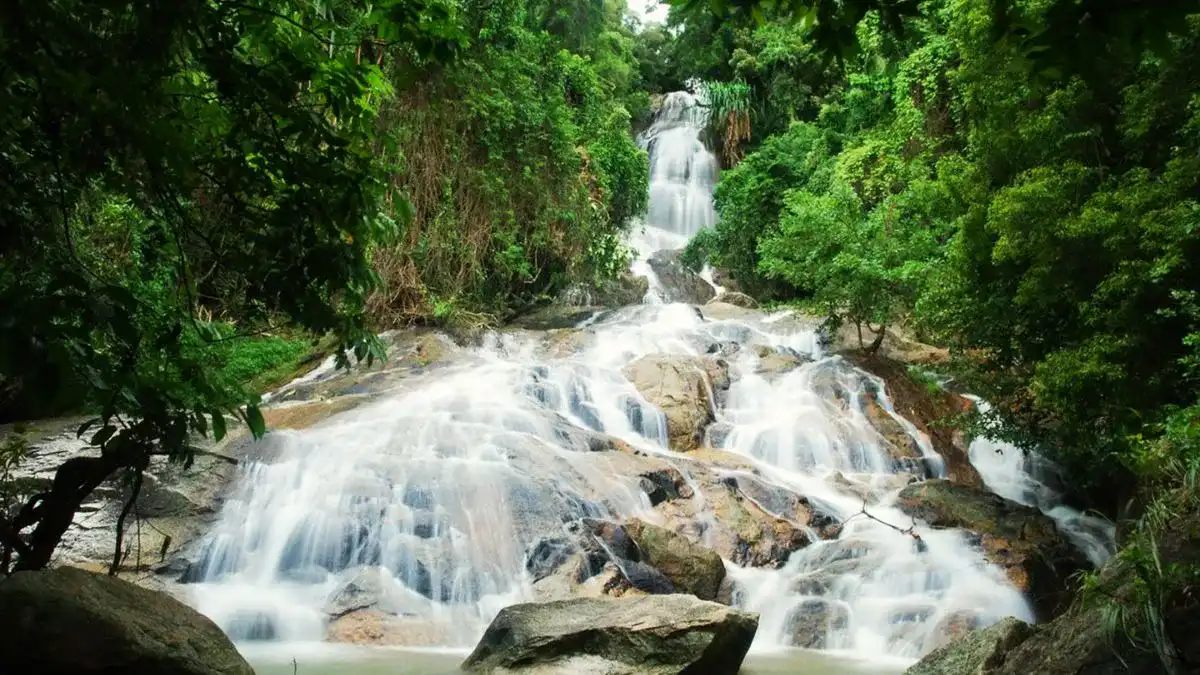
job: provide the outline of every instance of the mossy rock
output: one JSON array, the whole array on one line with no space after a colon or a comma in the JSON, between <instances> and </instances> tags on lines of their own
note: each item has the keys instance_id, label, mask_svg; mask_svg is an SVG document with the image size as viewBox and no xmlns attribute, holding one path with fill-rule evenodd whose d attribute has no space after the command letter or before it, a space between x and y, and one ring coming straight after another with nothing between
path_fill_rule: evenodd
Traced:
<instances>
[{"instance_id":1,"label":"mossy rock","mask_svg":"<svg viewBox=\"0 0 1200 675\"><path fill-rule=\"evenodd\" d=\"M1065 610L1074 598L1076 572L1089 567L1085 558L1059 531L1053 520L1034 508L1021 505L979 488L955 484L945 480L930 480L909 485L899 493L897 504L900 509L936 528L961 528L977 534L979 545L988 559L1004 569L1010 581L1029 596L1040 621L1050 620Z\"/></svg>"},{"instance_id":2,"label":"mossy rock","mask_svg":"<svg viewBox=\"0 0 1200 675\"><path fill-rule=\"evenodd\" d=\"M145 589L119 579L66 566L49 571L19 572L0 583L0 661L8 673L71 673L75 675L134 673L141 675L253 675L253 671L226 636L211 620L166 594Z\"/></svg>"},{"instance_id":3,"label":"mossy rock","mask_svg":"<svg viewBox=\"0 0 1200 675\"><path fill-rule=\"evenodd\" d=\"M640 561L658 569L680 592L694 595L703 600L715 600L726 572L720 556L714 551L692 542L684 536L634 518L623 529L636 544L640 552Z\"/></svg>"}]
</instances>

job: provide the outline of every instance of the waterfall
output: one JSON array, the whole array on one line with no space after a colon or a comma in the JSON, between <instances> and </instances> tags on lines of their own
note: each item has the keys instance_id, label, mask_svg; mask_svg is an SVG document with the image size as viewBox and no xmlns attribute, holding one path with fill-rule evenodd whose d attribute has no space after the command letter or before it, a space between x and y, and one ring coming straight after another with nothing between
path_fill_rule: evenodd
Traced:
<instances>
[{"instance_id":1,"label":"waterfall","mask_svg":"<svg viewBox=\"0 0 1200 675\"><path fill-rule=\"evenodd\" d=\"M534 599L538 572L576 542L584 518L620 521L633 517L686 528L704 540L715 532L717 498L728 483L753 482L764 496L757 508L772 510L767 498L820 510L835 527L821 534L801 523L812 543L794 551L774 569L726 562L738 605L762 613L756 650L796 644L796 633L814 624L823 637L811 646L874 658L914 659L935 647L950 622L990 623L1008 615L1033 620L1029 603L959 530L922 530L920 541L901 530L913 523L893 503L909 479L942 475L942 462L928 439L893 410L883 382L836 356L823 354L813 322L787 313L724 313L653 301L609 312L579 329L578 349L552 349L538 332L502 331L439 367L420 368L375 389L373 400L304 431L275 431L257 443L203 548L188 588L191 602L237 639L321 640L329 620L331 596L365 568L382 570L379 590L390 610L424 636L422 644L469 648L502 606ZM634 269L646 274L646 261L656 250L681 247L697 230L715 223L711 192L718 164L699 139L705 116L693 96L679 91L667 97L655 123L640 139L651 153L651 200L646 221L632 236L639 255ZM725 355L731 382L719 395L710 380L707 392L717 406L705 443L738 461L721 464L669 448L665 415L625 375L627 364L653 353L696 359ZM673 466L692 486L691 515L671 517L651 504L640 473L647 466ZM867 417L879 409L912 438L913 457L900 463ZM790 358L797 366L775 374L765 366L771 358Z\"/></svg>"},{"instance_id":2,"label":"waterfall","mask_svg":"<svg viewBox=\"0 0 1200 675\"><path fill-rule=\"evenodd\" d=\"M657 251L683 248L691 237L701 230L716 223L716 214L711 200L718 172L718 161L702 142L700 136L707 124L707 112L695 95L680 90L666 96L653 124L638 139L639 144L650 152L649 201L646 220L634 222L629 244L635 252L635 259L631 266L633 272L649 279L650 285L646 301L653 303L661 302L661 283L647 261Z\"/></svg>"}]
</instances>

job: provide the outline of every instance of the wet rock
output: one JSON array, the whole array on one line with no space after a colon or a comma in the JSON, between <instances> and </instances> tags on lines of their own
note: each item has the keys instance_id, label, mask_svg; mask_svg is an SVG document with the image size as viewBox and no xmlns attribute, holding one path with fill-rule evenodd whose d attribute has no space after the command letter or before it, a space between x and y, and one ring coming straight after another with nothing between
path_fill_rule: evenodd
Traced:
<instances>
[{"instance_id":1,"label":"wet rock","mask_svg":"<svg viewBox=\"0 0 1200 675\"><path fill-rule=\"evenodd\" d=\"M735 487L718 479L713 474L697 473L705 499L703 506L709 512L704 514L697 513L698 506L691 499L663 503L656 508L663 516L668 527L697 541L702 540L709 544L720 556L741 566L778 568L784 564L792 552L808 545L810 540L800 523L767 512L739 494Z\"/></svg>"},{"instance_id":2,"label":"wet rock","mask_svg":"<svg viewBox=\"0 0 1200 675\"><path fill-rule=\"evenodd\" d=\"M713 268L712 273L712 278L715 284L723 288L728 292L736 292L740 291L741 286L733 276L728 272L720 268Z\"/></svg>"},{"instance_id":3,"label":"wet rock","mask_svg":"<svg viewBox=\"0 0 1200 675\"><path fill-rule=\"evenodd\" d=\"M261 411L269 429L307 429L341 412L349 410L370 400L367 396L348 395L331 399L267 407Z\"/></svg>"},{"instance_id":4,"label":"wet rock","mask_svg":"<svg viewBox=\"0 0 1200 675\"><path fill-rule=\"evenodd\" d=\"M635 561L640 561L640 553L636 544L630 537L625 527L609 521L590 519L585 519L584 524L600 544L610 559L617 559Z\"/></svg>"},{"instance_id":5,"label":"wet rock","mask_svg":"<svg viewBox=\"0 0 1200 675\"><path fill-rule=\"evenodd\" d=\"M677 587L662 571L645 563L628 561L619 561L615 566L619 571L622 578L627 582L630 587L647 594L669 594L687 591Z\"/></svg>"},{"instance_id":6,"label":"wet rock","mask_svg":"<svg viewBox=\"0 0 1200 675\"><path fill-rule=\"evenodd\" d=\"M224 629L231 639L239 642L252 641L271 641L276 640L278 636L275 619L266 613L262 612L239 612L230 619Z\"/></svg>"},{"instance_id":7,"label":"wet rock","mask_svg":"<svg viewBox=\"0 0 1200 675\"><path fill-rule=\"evenodd\" d=\"M750 322L760 320L764 316L762 311L744 308L721 302L709 302L701 308L703 314L706 319L721 321L741 321Z\"/></svg>"},{"instance_id":8,"label":"wet rock","mask_svg":"<svg viewBox=\"0 0 1200 675\"><path fill-rule=\"evenodd\" d=\"M1057 528L1053 521L1036 509L1015 503L984 490L955 484L945 480L935 480L911 484L899 493L897 507L936 528L962 528L978 534L977 542L988 559L1002 568L1015 586L1028 594L1040 620L1049 620L1063 611L1071 602L1074 591L1073 573L1090 566L1083 556Z\"/></svg>"},{"instance_id":9,"label":"wet rock","mask_svg":"<svg viewBox=\"0 0 1200 675\"><path fill-rule=\"evenodd\" d=\"M717 553L692 542L685 537L670 530L635 519L628 522L624 527L640 551L642 561L662 572L678 592L691 594L703 600L714 600L717 596L721 581L725 576L724 564Z\"/></svg>"},{"instance_id":10,"label":"wet rock","mask_svg":"<svg viewBox=\"0 0 1200 675\"><path fill-rule=\"evenodd\" d=\"M863 397L864 413L869 423L884 439L886 448L894 463L893 468L908 470L917 465L923 456L920 445L904 425L889 414L878 400L874 393L869 392ZM935 477L925 473L922 466L921 477Z\"/></svg>"},{"instance_id":11,"label":"wet rock","mask_svg":"<svg viewBox=\"0 0 1200 675\"><path fill-rule=\"evenodd\" d=\"M587 307L553 304L535 310L520 316L511 322L514 327L533 330L571 329L592 318L597 314L604 311L604 307L596 306Z\"/></svg>"},{"instance_id":12,"label":"wet rock","mask_svg":"<svg viewBox=\"0 0 1200 675\"><path fill-rule=\"evenodd\" d=\"M729 357L741 351L741 343L731 340L721 341L710 343L705 350L705 354L721 357Z\"/></svg>"},{"instance_id":13,"label":"wet rock","mask_svg":"<svg viewBox=\"0 0 1200 675\"><path fill-rule=\"evenodd\" d=\"M732 424L721 422L715 422L706 428L705 446L713 448L719 448L724 446L734 428Z\"/></svg>"},{"instance_id":14,"label":"wet rock","mask_svg":"<svg viewBox=\"0 0 1200 675\"><path fill-rule=\"evenodd\" d=\"M575 553L577 549L573 543L564 537L550 537L539 540L529 552L526 557L525 568L535 582L549 576L569 561Z\"/></svg>"},{"instance_id":15,"label":"wet rock","mask_svg":"<svg viewBox=\"0 0 1200 675\"><path fill-rule=\"evenodd\" d=\"M764 345L755 345L753 349L758 358L755 368L755 372L769 377L777 376L791 371L813 360L810 358L799 354L781 350Z\"/></svg>"},{"instance_id":16,"label":"wet rock","mask_svg":"<svg viewBox=\"0 0 1200 675\"><path fill-rule=\"evenodd\" d=\"M638 276L627 271L617 278L605 280L595 285L580 285L573 286L556 298L556 304L574 306L598 306L617 308L641 303L649 290L649 280L643 276Z\"/></svg>"},{"instance_id":17,"label":"wet rock","mask_svg":"<svg viewBox=\"0 0 1200 675\"><path fill-rule=\"evenodd\" d=\"M818 599L803 601L788 614L785 630L793 646L802 648L825 649L836 646L837 633L845 633L849 626L849 612L845 606L840 603Z\"/></svg>"},{"instance_id":18,"label":"wet rock","mask_svg":"<svg viewBox=\"0 0 1200 675\"><path fill-rule=\"evenodd\" d=\"M394 616L372 609L359 609L332 620L326 631L326 640L331 642L361 645L404 647L429 647L449 644L451 637L450 626L423 618Z\"/></svg>"},{"instance_id":19,"label":"wet rock","mask_svg":"<svg viewBox=\"0 0 1200 675\"><path fill-rule=\"evenodd\" d=\"M887 495L919 480L914 474L908 473L884 474L852 474L848 475L841 472L836 472L828 478L829 483L845 493L854 495L868 504L876 504Z\"/></svg>"},{"instance_id":20,"label":"wet rock","mask_svg":"<svg viewBox=\"0 0 1200 675\"><path fill-rule=\"evenodd\" d=\"M715 291L711 285L697 274L685 268L680 261L681 250L659 250L649 257L648 263L662 285L663 299L669 302L680 302L701 305L705 304L715 296Z\"/></svg>"},{"instance_id":21,"label":"wet rock","mask_svg":"<svg viewBox=\"0 0 1200 675\"><path fill-rule=\"evenodd\" d=\"M933 629L929 644L924 645L926 649L937 649L962 638L972 631L982 628L983 623L979 614L971 610L959 610L949 613L940 619Z\"/></svg>"},{"instance_id":22,"label":"wet rock","mask_svg":"<svg viewBox=\"0 0 1200 675\"><path fill-rule=\"evenodd\" d=\"M608 599L579 599L509 606L501 610L463 666L467 671L526 673L553 671L663 675L687 672L726 675L737 673L757 629L758 615L683 595L664 595Z\"/></svg>"},{"instance_id":23,"label":"wet rock","mask_svg":"<svg viewBox=\"0 0 1200 675\"><path fill-rule=\"evenodd\" d=\"M1009 652L1019 645L1031 635L1033 628L1020 620L1009 617L989 627L972 632L946 646L932 651L906 671L906 675L960 675L968 673L978 675L994 675L1003 664ZM1035 667L1025 673L1043 673L1048 672Z\"/></svg>"},{"instance_id":24,"label":"wet rock","mask_svg":"<svg viewBox=\"0 0 1200 675\"><path fill-rule=\"evenodd\" d=\"M933 450L942 457L944 476L952 482L982 488L982 479L970 461L964 439L946 424L948 420L966 411L970 404L968 400L933 386L927 381L918 381L903 363L879 357L867 359L852 355L847 357L856 366L882 379L886 384L886 390L896 411L929 438Z\"/></svg>"},{"instance_id":25,"label":"wet rock","mask_svg":"<svg viewBox=\"0 0 1200 675\"><path fill-rule=\"evenodd\" d=\"M253 671L228 638L211 620L166 594L145 589L116 578L71 567L64 567L36 572L17 572L0 584L0 661L8 673L66 673L92 675L127 672L148 675L253 675Z\"/></svg>"},{"instance_id":26,"label":"wet rock","mask_svg":"<svg viewBox=\"0 0 1200 675\"><path fill-rule=\"evenodd\" d=\"M708 302L711 303L722 303L750 309L759 309L759 303L752 297L742 292L726 290L718 294Z\"/></svg>"},{"instance_id":27,"label":"wet rock","mask_svg":"<svg viewBox=\"0 0 1200 675\"><path fill-rule=\"evenodd\" d=\"M722 580L715 600L720 603L729 606L736 606L739 602L743 593L743 589L732 577L727 574Z\"/></svg>"},{"instance_id":28,"label":"wet rock","mask_svg":"<svg viewBox=\"0 0 1200 675\"><path fill-rule=\"evenodd\" d=\"M1113 556L1099 572L1098 601L1075 606L1048 623L1037 626L1028 638L1006 651L1002 665L994 670L995 675L1079 675L1117 675L1169 672L1157 653L1133 645L1122 629L1110 633L1106 627L1111 625L1106 616L1111 609L1145 601L1145 576L1120 557ZM1200 609L1191 584L1165 584L1160 588L1168 593L1162 599L1165 654L1178 673L1194 673L1200 670ZM1157 561L1166 569L1194 569L1200 562L1200 517L1193 513L1179 513L1156 532ZM946 646L947 651L958 648L965 640Z\"/></svg>"},{"instance_id":29,"label":"wet rock","mask_svg":"<svg viewBox=\"0 0 1200 675\"><path fill-rule=\"evenodd\" d=\"M422 597L400 586L388 570L378 567L369 567L356 570L348 580L330 594L323 607L323 612L334 617L341 616L356 610L371 608L390 614L418 614L429 608L429 603Z\"/></svg>"},{"instance_id":30,"label":"wet rock","mask_svg":"<svg viewBox=\"0 0 1200 675\"><path fill-rule=\"evenodd\" d=\"M948 350L921 343L909 335L907 331L894 327L887 327L884 339L875 356L881 358L903 363L932 365L946 362L950 356ZM856 357L862 356L863 345L870 345L875 339L877 334L865 325L862 328L862 343L860 343L856 326L847 321L831 334L827 332L827 347L829 351Z\"/></svg>"},{"instance_id":31,"label":"wet rock","mask_svg":"<svg viewBox=\"0 0 1200 675\"><path fill-rule=\"evenodd\" d=\"M708 378L710 370L721 371L720 366L707 364L699 359L678 355L656 354L638 359L624 368L623 373L646 399L658 407L666 417L668 438L672 449L684 452L697 448L703 436L703 429L713 418L712 404L709 397Z\"/></svg>"},{"instance_id":32,"label":"wet rock","mask_svg":"<svg viewBox=\"0 0 1200 675\"><path fill-rule=\"evenodd\" d=\"M652 506L668 501L681 498L690 499L693 495L693 491L679 471L669 467L660 470L644 473L639 476L639 485L647 495Z\"/></svg>"}]
</instances>

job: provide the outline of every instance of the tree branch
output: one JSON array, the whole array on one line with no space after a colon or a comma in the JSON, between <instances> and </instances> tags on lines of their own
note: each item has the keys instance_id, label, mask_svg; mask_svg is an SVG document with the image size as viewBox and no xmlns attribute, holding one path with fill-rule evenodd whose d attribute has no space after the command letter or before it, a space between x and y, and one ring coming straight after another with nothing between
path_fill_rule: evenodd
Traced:
<instances>
[{"instance_id":1,"label":"tree branch","mask_svg":"<svg viewBox=\"0 0 1200 675\"><path fill-rule=\"evenodd\" d=\"M143 472L141 468L136 468L130 496L123 508L116 523L116 541L113 559L109 572L109 576L114 576L118 573L122 557L124 529L125 520L139 497L143 479Z\"/></svg>"}]
</instances>

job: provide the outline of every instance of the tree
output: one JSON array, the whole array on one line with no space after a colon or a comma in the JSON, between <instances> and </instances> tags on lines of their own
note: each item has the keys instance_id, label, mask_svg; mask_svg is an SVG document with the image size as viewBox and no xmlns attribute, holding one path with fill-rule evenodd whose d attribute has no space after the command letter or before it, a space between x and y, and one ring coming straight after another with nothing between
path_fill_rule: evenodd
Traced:
<instances>
[{"instance_id":1,"label":"tree","mask_svg":"<svg viewBox=\"0 0 1200 675\"><path fill-rule=\"evenodd\" d=\"M135 485L152 455L188 463L194 455L190 434L225 435L228 416L242 419L256 436L265 431L256 393L221 377L216 367L226 335L201 317L215 306L246 321L279 315L315 332L337 334L341 358L378 359L383 353L362 319L363 301L378 281L369 261L372 244L387 240L409 213L404 196L388 191L387 168L371 145L378 106L391 93L380 67L387 49L406 60L449 58L464 40L445 6L435 1L319 4L241 0L127 1L13 0L0 9L0 91L0 174L4 183L0 218L0 378L9 412L26 412L31 392L69 389L97 416L81 427L98 454L70 459L59 468L52 484L0 525L0 571L44 567L82 500L102 482L126 471Z\"/></svg>"}]
</instances>

